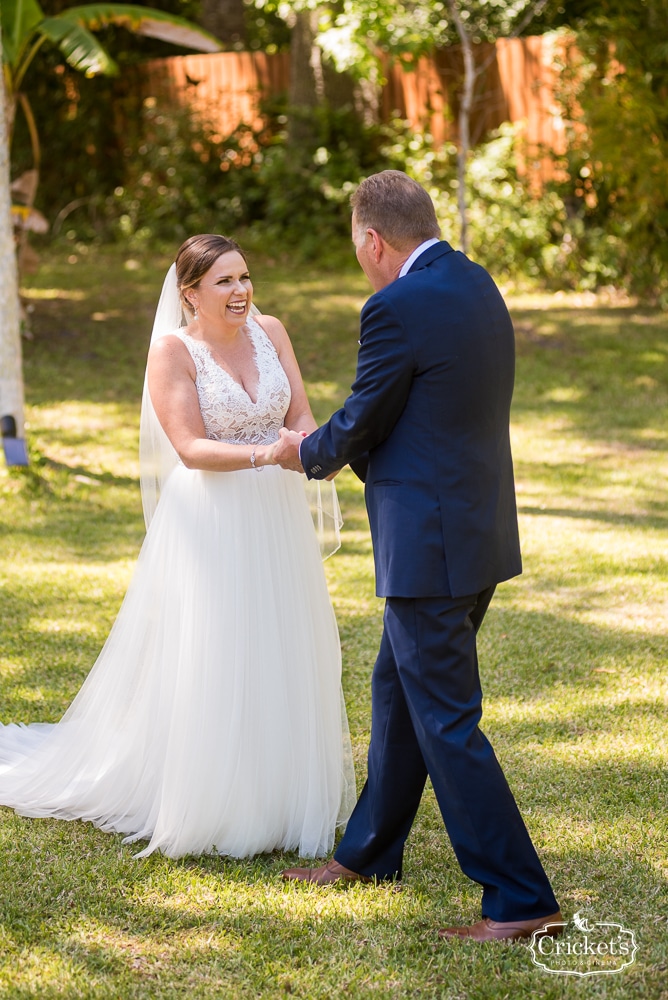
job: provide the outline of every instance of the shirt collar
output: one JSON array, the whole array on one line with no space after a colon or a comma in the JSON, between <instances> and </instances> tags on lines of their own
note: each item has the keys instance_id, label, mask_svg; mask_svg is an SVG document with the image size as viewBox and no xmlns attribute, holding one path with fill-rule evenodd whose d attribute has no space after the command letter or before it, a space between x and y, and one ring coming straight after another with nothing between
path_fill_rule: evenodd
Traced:
<instances>
[{"instance_id":1,"label":"shirt collar","mask_svg":"<svg viewBox=\"0 0 668 1000\"><path fill-rule=\"evenodd\" d=\"M413 251L400 270L398 277L402 277L406 275L415 261L426 249L440 241L436 238L432 238L422 243Z\"/></svg>"}]
</instances>

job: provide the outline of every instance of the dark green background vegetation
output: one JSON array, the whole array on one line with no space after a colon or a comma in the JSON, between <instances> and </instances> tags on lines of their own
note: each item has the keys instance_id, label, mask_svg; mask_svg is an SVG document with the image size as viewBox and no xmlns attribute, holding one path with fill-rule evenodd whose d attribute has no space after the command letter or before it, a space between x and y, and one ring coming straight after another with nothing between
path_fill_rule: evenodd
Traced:
<instances>
[{"instance_id":1,"label":"dark green background vegetation","mask_svg":"<svg viewBox=\"0 0 668 1000\"><path fill-rule=\"evenodd\" d=\"M320 105L299 145L289 141L286 123L298 111L279 98L267 109L267 127L256 137L259 153L243 166L234 157L249 131L246 126L222 140L194 116L183 114L166 118L140 100L135 66L149 55L173 54L176 49L108 28L101 37L123 69L119 77L85 80L63 65L55 50L44 47L24 84L38 118L45 154L37 206L52 224L49 236L32 239L38 250L55 240L120 241L173 248L192 231L231 231L252 246L259 242L272 253L297 252L304 258L336 252L348 240L348 198L351 188L367 173L387 167L404 169L440 192L439 212L446 237L457 243L455 148L431 149L429 135L409 136L403 122L363 126L350 105ZM661 303L668 300L668 14L666 0L593 0L548 4L526 33L563 28L574 31L582 58L576 82L564 74L563 102L567 111L578 115L582 127L570 135L569 152L560 164L565 179L547 186L538 197L516 171L514 146L507 136L487 136L471 155L480 165L468 190L472 254L497 275L542 282L547 286L586 289L614 285ZM289 45L289 32L269 3L247 6L248 46L281 49ZM431 35L379 35L379 40L397 52L451 39L443 36L442 19L432 16ZM27 135L19 113L12 161L15 175L30 164ZM155 6L196 19L200 13L198 0L159 0ZM44 0L46 13L68 6L61 0ZM480 38L488 37L493 27L481 20ZM383 4L360 3L371 14Z\"/></svg>"}]
</instances>

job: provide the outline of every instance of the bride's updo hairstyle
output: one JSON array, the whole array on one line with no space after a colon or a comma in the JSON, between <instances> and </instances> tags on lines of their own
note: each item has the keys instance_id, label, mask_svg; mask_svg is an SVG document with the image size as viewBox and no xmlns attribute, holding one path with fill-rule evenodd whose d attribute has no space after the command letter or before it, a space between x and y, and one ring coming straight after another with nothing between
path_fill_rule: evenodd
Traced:
<instances>
[{"instance_id":1,"label":"bride's updo hairstyle","mask_svg":"<svg viewBox=\"0 0 668 1000\"><path fill-rule=\"evenodd\" d=\"M192 236L184 242L177 253L175 261L177 286L180 296L182 305L188 316L192 315L193 311L192 307L185 297L184 292L191 288L197 287L200 281L221 255L228 252L237 251L247 263L246 256L238 244L233 240L225 236L212 234L201 234Z\"/></svg>"}]
</instances>

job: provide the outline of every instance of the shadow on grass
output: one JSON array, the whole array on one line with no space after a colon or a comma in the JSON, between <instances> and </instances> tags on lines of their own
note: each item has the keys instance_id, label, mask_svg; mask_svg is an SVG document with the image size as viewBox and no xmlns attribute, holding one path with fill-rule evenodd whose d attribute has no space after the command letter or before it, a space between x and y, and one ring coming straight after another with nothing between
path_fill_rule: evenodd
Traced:
<instances>
[{"instance_id":1,"label":"shadow on grass","mask_svg":"<svg viewBox=\"0 0 668 1000\"><path fill-rule=\"evenodd\" d=\"M492 605L480 632L479 645L483 688L488 696L515 698L521 703L527 699L549 695L556 688L572 687L587 690L603 690L609 682L606 673L596 673L596 668L615 659L621 663L642 665L643 646L655 644L668 648L668 640L664 634L646 630L628 633L613 627L608 628L581 622L561 615L538 611L516 611L497 602ZM339 615L344 622L347 615L344 608Z\"/></svg>"},{"instance_id":2,"label":"shadow on grass","mask_svg":"<svg viewBox=\"0 0 668 1000\"><path fill-rule=\"evenodd\" d=\"M665 513L665 504L659 500L653 501L648 498L647 504L652 512L640 514L636 513L618 513L608 510L598 510L542 506L534 506L523 504L518 505L518 513L540 517L561 517L582 520L592 520L614 525L621 525L644 530L648 528L657 529L668 529L668 517Z\"/></svg>"},{"instance_id":3,"label":"shadow on grass","mask_svg":"<svg viewBox=\"0 0 668 1000\"><path fill-rule=\"evenodd\" d=\"M81 564L111 563L124 559L136 557L144 537L144 528L140 513L135 510L124 510L120 505L114 509L106 505L98 505L93 497L87 496L76 502L70 498L67 503L67 509L59 512L57 504L50 508L48 515L39 527L39 537L35 538L35 528L15 523L0 523L0 538L4 535L13 539L13 546L17 546L24 540L36 542L34 549L39 561L49 561L49 546L57 547L58 560L65 562L71 560ZM73 519L76 523L76 532L72 527Z\"/></svg>"},{"instance_id":4,"label":"shadow on grass","mask_svg":"<svg viewBox=\"0 0 668 1000\"><path fill-rule=\"evenodd\" d=\"M135 488L139 494L139 484L136 477L116 475L110 472L93 471L89 467L81 465L72 465L43 456L31 449L30 465L24 469L12 469L13 474L22 478L30 492L50 495L54 493L53 486L45 476L40 474L40 470L49 470L66 479L74 479L78 476L84 477L88 485L102 485L123 488ZM90 438L88 434L76 437L60 431L58 437L60 445L82 444Z\"/></svg>"}]
</instances>

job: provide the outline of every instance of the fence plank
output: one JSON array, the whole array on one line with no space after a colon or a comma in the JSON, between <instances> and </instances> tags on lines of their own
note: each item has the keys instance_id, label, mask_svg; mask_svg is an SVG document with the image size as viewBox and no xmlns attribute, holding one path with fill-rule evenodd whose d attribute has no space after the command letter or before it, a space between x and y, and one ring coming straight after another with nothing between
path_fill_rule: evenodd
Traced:
<instances>
[{"instance_id":1,"label":"fence plank","mask_svg":"<svg viewBox=\"0 0 668 1000\"><path fill-rule=\"evenodd\" d=\"M261 127L260 100L287 89L289 78L289 53L269 54L258 52L230 52L208 55L192 55L151 60L143 66L143 96L155 96L163 106L192 107L206 119L222 137L228 136L242 123L257 128Z\"/></svg>"}]
</instances>

